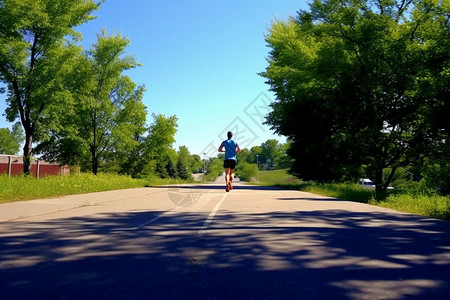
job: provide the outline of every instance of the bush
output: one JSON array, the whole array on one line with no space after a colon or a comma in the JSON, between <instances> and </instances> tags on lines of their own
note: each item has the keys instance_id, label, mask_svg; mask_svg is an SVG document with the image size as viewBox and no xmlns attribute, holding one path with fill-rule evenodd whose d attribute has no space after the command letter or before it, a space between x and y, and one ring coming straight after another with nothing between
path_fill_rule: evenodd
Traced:
<instances>
[{"instance_id":1,"label":"bush","mask_svg":"<svg viewBox=\"0 0 450 300\"><path fill-rule=\"evenodd\" d=\"M257 165L255 164L250 164L246 162L242 162L244 163L239 164L239 168L236 170L236 174L237 174L240 180L247 181L251 181L253 177L254 178L255 178L257 174Z\"/></svg>"},{"instance_id":2,"label":"bush","mask_svg":"<svg viewBox=\"0 0 450 300\"><path fill-rule=\"evenodd\" d=\"M209 181L213 181L223 173L224 171L223 167L223 163L221 159L213 159L211 163L208 168L206 175L206 180Z\"/></svg>"}]
</instances>

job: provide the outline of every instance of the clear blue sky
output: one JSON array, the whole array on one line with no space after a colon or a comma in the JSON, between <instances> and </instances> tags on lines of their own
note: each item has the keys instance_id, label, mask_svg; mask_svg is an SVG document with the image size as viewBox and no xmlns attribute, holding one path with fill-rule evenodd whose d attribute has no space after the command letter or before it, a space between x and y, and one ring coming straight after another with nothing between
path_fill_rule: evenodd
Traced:
<instances>
[{"instance_id":1,"label":"clear blue sky","mask_svg":"<svg viewBox=\"0 0 450 300\"><path fill-rule=\"evenodd\" d=\"M104 28L110 33L120 33L128 37L131 42L127 54L134 54L142 66L127 72L134 82L147 88L144 99L148 111L147 124L152 123L151 113L160 113L167 116L176 115L179 119L175 148L181 145L186 145L192 154L214 156L221 141L226 138L226 130L235 131L235 140L243 147L250 148L272 138L285 142L285 138L273 134L268 127L260 124L270 108L266 106L275 98L264 81L257 73L266 70L268 50L264 37L274 19L285 19L294 14L300 9L307 9L307 1L284 0L280 1L269 0L227 1L205 0L186 1L140 0L107 0L95 14L98 18L78 28L83 35L83 44L86 50L96 39L96 35ZM10 127L12 124L6 122L5 117L1 116L0 127ZM0 111L4 112L5 106L4 95L0 95Z\"/></svg>"}]
</instances>

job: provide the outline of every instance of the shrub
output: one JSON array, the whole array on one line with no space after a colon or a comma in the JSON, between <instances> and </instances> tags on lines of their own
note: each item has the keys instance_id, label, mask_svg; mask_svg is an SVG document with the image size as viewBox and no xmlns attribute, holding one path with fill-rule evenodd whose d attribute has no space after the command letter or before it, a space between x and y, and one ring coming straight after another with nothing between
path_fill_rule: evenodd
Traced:
<instances>
[{"instance_id":1,"label":"shrub","mask_svg":"<svg viewBox=\"0 0 450 300\"><path fill-rule=\"evenodd\" d=\"M246 162L242 162L244 163L239 164L239 167L236 172L240 180L247 181L251 181L253 177L254 178L255 178L257 174L257 165L255 164L250 164Z\"/></svg>"}]
</instances>

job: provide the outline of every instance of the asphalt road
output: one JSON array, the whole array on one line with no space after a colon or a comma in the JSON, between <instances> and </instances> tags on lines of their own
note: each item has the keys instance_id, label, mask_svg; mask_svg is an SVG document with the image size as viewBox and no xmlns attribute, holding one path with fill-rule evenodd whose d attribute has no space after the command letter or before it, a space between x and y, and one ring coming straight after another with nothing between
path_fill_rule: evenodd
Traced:
<instances>
[{"instance_id":1,"label":"asphalt road","mask_svg":"<svg viewBox=\"0 0 450 300\"><path fill-rule=\"evenodd\" d=\"M237 183L234 190L227 194L219 183L204 185L187 185L126 190L5 204L0 205L0 299L449 299L450 290L450 223L361 204L348 202L301 192L249 186Z\"/></svg>"}]
</instances>

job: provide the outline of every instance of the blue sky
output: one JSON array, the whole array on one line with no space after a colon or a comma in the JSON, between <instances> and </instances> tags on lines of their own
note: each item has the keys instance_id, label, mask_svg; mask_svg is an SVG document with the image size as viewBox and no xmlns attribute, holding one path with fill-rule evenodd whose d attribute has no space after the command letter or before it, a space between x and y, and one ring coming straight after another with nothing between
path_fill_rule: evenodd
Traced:
<instances>
[{"instance_id":1,"label":"blue sky","mask_svg":"<svg viewBox=\"0 0 450 300\"><path fill-rule=\"evenodd\" d=\"M127 50L127 54L134 54L142 66L127 72L135 83L147 86L144 101L148 111L147 124L152 123L151 113L163 114L167 116L175 115L179 118L175 147L186 145L192 154L214 156L221 141L226 138L226 130L235 131L235 140L243 147L251 148L273 137L284 143L285 138L273 134L269 127L261 124L269 109L268 104L275 99L263 79L257 73L266 70L268 50L264 37L274 19L286 19L300 9L307 9L306 1L284 0L280 1L258 0L241 1L233 0L224 1L210 0L182 1L142 0L107 0L95 14L98 18L78 28L83 35L83 45L86 49L96 41L96 35L104 28L110 33L120 33L128 37L131 43ZM0 95L0 111L4 112L5 106L4 95ZM0 117L0 127L10 127L3 116Z\"/></svg>"}]
</instances>

